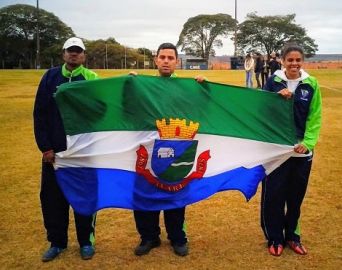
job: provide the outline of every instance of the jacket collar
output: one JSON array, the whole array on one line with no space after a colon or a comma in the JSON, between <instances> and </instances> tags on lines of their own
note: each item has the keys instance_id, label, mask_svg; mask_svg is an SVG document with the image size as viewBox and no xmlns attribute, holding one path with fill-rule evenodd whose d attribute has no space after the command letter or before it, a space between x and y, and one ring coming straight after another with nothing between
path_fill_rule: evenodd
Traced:
<instances>
[{"instance_id":1,"label":"jacket collar","mask_svg":"<svg viewBox=\"0 0 342 270\"><path fill-rule=\"evenodd\" d=\"M83 65L81 65L72 71L70 71L66 68L66 64L63 64L62 67L62 75L65 77L69 78L78 76L82 73L83 67Z\"/></svg>"}]
</instances>

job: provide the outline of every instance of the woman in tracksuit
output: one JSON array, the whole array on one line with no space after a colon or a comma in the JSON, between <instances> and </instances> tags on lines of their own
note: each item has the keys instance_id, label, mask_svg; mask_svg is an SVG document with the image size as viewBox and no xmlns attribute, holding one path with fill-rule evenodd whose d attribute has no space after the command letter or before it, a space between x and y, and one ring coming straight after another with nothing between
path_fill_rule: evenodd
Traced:
<instances>
[{"instance_id":1,"label":"woman in tracksuit","mask_svg":"<svg viewBox=\"0 0 342 270\"><path fill-rule=\"evenodd\" d=\"M286 244L296 253L302 255L307 254L307 251L301 243L299 226L300 208L305 195L312 163L313 149L317 142L321 125L321 98L320 89L316 79L301 69L304 59L304 54L302 48L296 45L291 45L284 48L282 55L282 59L284 70L278 70L268 80L264 88L266 91L276 92L286 99L294 99L293 111L298 141L294 148L294 155L264 179L262 186L261 215L261 225L264 233L268 241L268 250L271 255L278 256L282 254L283 248Z\"/></svg>"}]
</instances>

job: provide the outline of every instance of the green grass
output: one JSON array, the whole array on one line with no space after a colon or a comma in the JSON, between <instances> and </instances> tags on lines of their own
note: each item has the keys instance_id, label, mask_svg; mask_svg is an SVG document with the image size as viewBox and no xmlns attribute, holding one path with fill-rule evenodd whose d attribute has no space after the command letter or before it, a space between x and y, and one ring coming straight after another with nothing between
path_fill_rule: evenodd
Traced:
<instances>
[{"instance_id":1,"label":"green grass","mask_svg":"<svg viewBox=\"0 0 342 270\"><path fill-rule=\"evenodd\" d=\"M79 256L74 226L71 213L68 250L55 261L48 263L41 263L40 256L48 246L42 220L39 198L40 182L40 154L36 147L32 129L32 114L35 92L43 71L27 70L0 70L0 77L0 173L0 209L1 213L0 226L0 269L191 269L339 269L342 259L342 180L342 134L342 70L308 70L312 75L316 76L322 86L323 104L323 125L320 140L316 148L313 168L307 193L302 209L302 228L303 242L308 247L309 255L301 257L286 249L280 258L269 256L265 247L265 242L259 223L260 190L248 204L239 192L222 192L209 199L187 207L186 217L191 254L183 259L174 255L166 239L164 226L162 224L162 247L153 250L148 256L139 257L133 256L133 249L139 240L131 211L119 209L106 209L98 213L96 236L97 253L91 261L82 261ZM213 81L244 86L244 71L176 71L180 77L192 77L201 74ZM98 70L99 76L104 77L127 74L126 70ZM153 70L140 70L138 74L156 74Z\"/></svg>"}]
</instances>

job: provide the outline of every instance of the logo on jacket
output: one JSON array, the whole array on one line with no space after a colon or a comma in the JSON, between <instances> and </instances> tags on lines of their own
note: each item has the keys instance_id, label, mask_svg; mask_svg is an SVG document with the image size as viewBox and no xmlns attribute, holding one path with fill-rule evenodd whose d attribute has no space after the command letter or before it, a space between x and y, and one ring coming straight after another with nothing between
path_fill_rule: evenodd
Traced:
<instances>
[{"instance_id":1,"label":"logo on jacket","mask_svg":"<svg viewBox=\"0 0 342 270\"><path fill-rule=\"evenodd\" d=\"M301 100L308 101L309 93L309 91L304 89L301 89Z\"/></svg>"},{"instance_id":2,"label":"logo on jacket","mask_svg":"<svg viewBox=\"0 0 342 270\"><path fill-rule=\"evenodd\" d=\"M182 189L195 179L202 179L207 167L207 162L210 157L210 151L207 150L199 154L195 163L198 141L193 140L199 128L199 124L191 121L188 125L185 119L171 119L168 124L165 119L160 120L156 120L156 124L160 138L155 140L151 158L151 166L153 173L146 167L149 158L149 153L142 144L137 151L136 172L144 177L150 184L154 185L160 189L172 192L176 192ZM196 168L192 173L191 171L196 162Z\"/></svg>"}]
</instances>

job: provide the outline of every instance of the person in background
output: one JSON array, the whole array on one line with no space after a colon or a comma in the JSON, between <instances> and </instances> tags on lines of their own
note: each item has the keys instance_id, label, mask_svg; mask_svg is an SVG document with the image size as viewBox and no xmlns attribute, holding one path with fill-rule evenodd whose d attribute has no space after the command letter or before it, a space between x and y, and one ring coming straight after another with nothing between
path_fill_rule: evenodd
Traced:
<instances>
[{"instance_id":1,"label":"person in background","mask_svg":"<svg viewBox=\"0 0 342 270\"><path fill-rule=\"evenodd\" d=\"M262 62L263 66L261 75L262 87L263 88L269 76L269 63L267 55L266 54L263 58Z\"/></svg>"},{"instance_id":2,"label":"person in background","mask_svg":"<svg viewBox=\"0 0 342 270\"><path fill-rule=\"evenodd\" d=\"M278 53L272 52L270 56L269 66L271 75L273 75L275 72L276 71L281 69L281 65L279 55Z\"/></svg>"},{"instance_id":3,"label":"person in background","mask_svg":"<svg viewBox=\"0 0 342 270\"><path fill-rule=\"evenodd\" d=\"M58 110L56 103L53 97L56 91L58 86L64 83L83 80L91 80L97 78L97 74L87 69L82 65L85 60L85 46L81 39L76 37L72 37L65 42L63 48L63 60L66 62L61 66L50 68L44 75L40 82L36 96L33 115L34 119L34 130L36 142L39 149L42 153L42 163L41 186L40 197L44 223L47 233L47 240L51 243L49 249L43 254L42 259L43 262L51 261L67 248L68 236L69 212L69 204L66 199L57 183L53 164L55 160L55 153L66 150L66 137L61 117ZM80 247L80 254L83 260L91 259L95 253L94 245L95 239L95 224L96 214L89 216L85 216L74 213L76 227L77 237Z\"/></svg>"},{"instance_id":4,"label":"person in background","mask_svg":"<svg viewBox=\"0 0 342 270\"><path fill-rule=\"evenodd\" d=\"M259 53L256 54L255 69L254 67L255 76L257 84L257 88L261 88L262 86L260 82L260 75L262 74L263 70L263 58L261 54Z\"/></svg>"},{"instance_id":5,"label":"person in background","mask_svg":"<svg viewBox=\"0 0 342 270\"><path fill-rule=\"evenodd\" d=\"M294 147L294 155L264 179L262 186L261 217L261 226L268 242L268 250L271 255L280 256L285 245L298 254L302 255L306 255L307 251L301 241L299 220L300 218L300 210L306 191L310 174L313 156L313 150L318 140L321 124L321 109L322 103L320 89L317 80L302 69L304 58L304 53L302 48L296 45L287 45L282 51L282 60L285 70L277 70L268 80L264 88L265 90L278 93L284 98L294 100L293 110L294 120L298 142Z\"/></svg>"},{"instance_id":6,"label":"person in background","mask_svg":"<svg viewBox=\"0 0 342 270\"><path fill-rule=\"evenodd\" d=\"M253 87L253 83L252 76L253 78L254 61L253 57L248 53L246 56L244 64L244 68L246 72L246 87L252 88Z\"/></svg>"},{"instance_id":7,"label":"person in background","mask_svg":"<svg viewBox=\"0 0 342 270\"><path fill-rule=\"evenodd\" d=\"M275 54L276 58L277 63L278 61L279 68L277 68L281 70L282 68L282 63L281 58L279 53L277 53Z\"/></svg>"}]
</instances>

